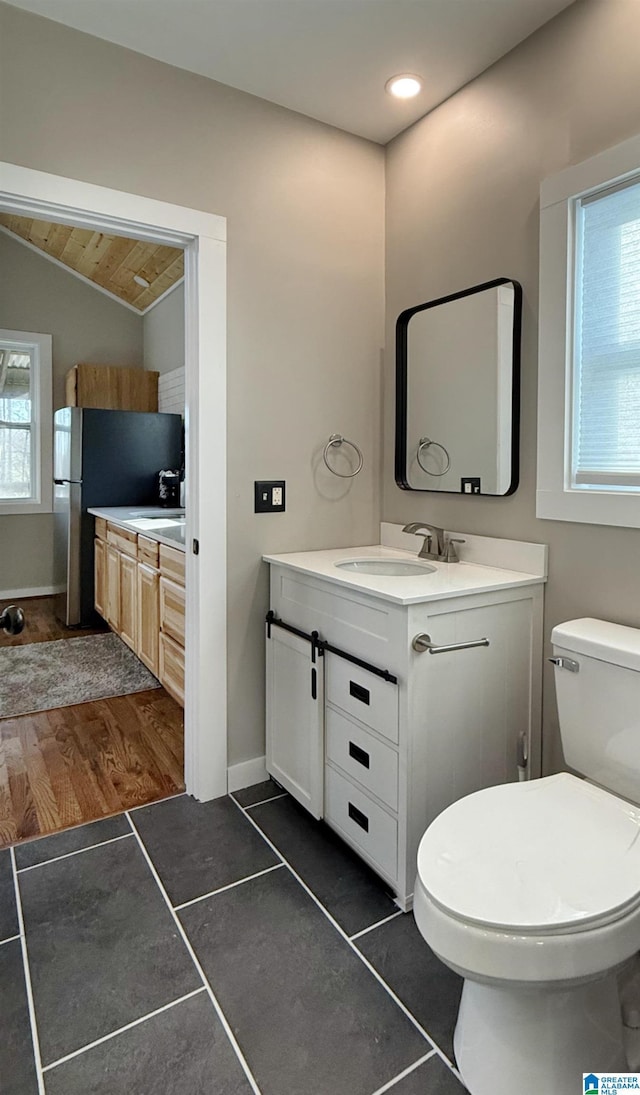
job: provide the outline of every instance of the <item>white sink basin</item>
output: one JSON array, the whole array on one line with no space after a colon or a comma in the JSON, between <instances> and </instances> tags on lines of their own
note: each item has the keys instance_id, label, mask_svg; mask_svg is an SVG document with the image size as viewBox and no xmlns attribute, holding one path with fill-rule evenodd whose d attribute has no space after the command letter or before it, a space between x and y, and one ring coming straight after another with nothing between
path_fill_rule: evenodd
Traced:
<instances>
[{"instance_id":1,"label":"white sink basin","mask_svg":"<svg viewBox=\"0 0 640 1095\"><path fill-rule=\"evenodd\" d=\"M376 575L405 577L418 576L436 572L436 568L425 563L388 559L361 559L342 561L334 564L337 568L358 573Z\"/></svg>"}]
</instances>

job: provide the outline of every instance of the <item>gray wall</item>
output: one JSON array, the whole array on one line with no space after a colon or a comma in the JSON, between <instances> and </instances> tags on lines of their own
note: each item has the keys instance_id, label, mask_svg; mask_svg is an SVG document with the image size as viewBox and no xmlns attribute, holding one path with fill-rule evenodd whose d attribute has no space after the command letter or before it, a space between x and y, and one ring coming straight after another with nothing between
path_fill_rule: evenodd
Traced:
<instances>
[{"instance_id":1,"label":"gray wall","mask_svg":"<svg viewBox=\"0 0 640 1095\"><path fill-rule=\"evenodd\" d=\"M184 366L185 354L184 288L181 284L143 316L144 360L144 369L152 371L157 371L163 374Z\"/></svg>"},{"instance_id":2,"label":"gray wall","mask_svg":"<svg viewBox=\"0 0 640 1095\"><path fill-rule=\"evenodd\" d=\"M0 328L52 334L53 380L54 408L65 405L64 380L67 370L79 362L141 367L143 358L143 323L142 318L0 231ZM52 533L52 516L45 514L0 516L0 591L49 587L53 582Z\"/></svg>"},{"instance_id":3,"label":"gray wall","mask_svg":"<svg viewBox=\"0 0 640 1095\"><path fill-rule=\"evenodd\" d=\"M544 542L550 544L550 573L546 603L546 635L557 621L590 615L640 627L640 531L535 519L539 186L545 177L638 133L640 126L640 6L636 0L581 0L387 147L387 312L386 411L383 518L390 521L429 519L443 526L477 533ZM522 456L520 489L513 497L493 500L401 492L393 481L393 325L401 309L499 276L519 279L524 289L522 384ZM547 665L544 697L545 763L548 770L562 763L558 742L553 681Z\"/></svg>"},{"instance_id":4,"label":"gray wall","mask_svg":"<svg viewBox=\"0 0 640 1095\"><path fill-rule=\"evenodd\" d=\"M263 673L263 615L268 606L267 567L260 562L261 553L376 541L379 510L380 391L383 302L384 151L377 146L235 90L144 57L4 5L0 9L0 98L4 107L1 158L15 163L224 215L228 218L228 528L229 744L230 764L264 752ZM359 442L367 459L364 470L349 487L319 467L320 454L331 433L339 431ZM253 515L253 481L257 478L287 479L287 513L277 515ZM211 480L211 505L216 505L216 471L205 469Z\"/></svg>"}]
</instances>

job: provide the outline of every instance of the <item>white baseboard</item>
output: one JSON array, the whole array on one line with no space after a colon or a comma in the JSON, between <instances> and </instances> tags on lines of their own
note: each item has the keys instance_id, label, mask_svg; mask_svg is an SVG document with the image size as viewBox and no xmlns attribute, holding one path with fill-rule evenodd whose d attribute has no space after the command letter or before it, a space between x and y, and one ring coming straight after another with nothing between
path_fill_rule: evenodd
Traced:
<instances>
[{"instance_id":1,"label":"white baseboard","mask_svg":"<svg viewBox=\"0 0 640 1095\"><path fill-rule=\"evenodd\" d=\"M21 598L41 597L55 595L63 592L65 588L64 584L61 585L16 589L5 591L0 589L0 601L7 602L19 600Z\"/></svg>"},{"instance_id":2,"label":"white baseboard","mask_svg":"<svg viewBox=\"0 0 640 1095\"><path fill-rule=\"evenodd\" d=\"M232 766L228 767L228 792L232 793L258 783L266 781L269 777L266 768L266 756L261 756Z\"/></svg>"}]
</instances>

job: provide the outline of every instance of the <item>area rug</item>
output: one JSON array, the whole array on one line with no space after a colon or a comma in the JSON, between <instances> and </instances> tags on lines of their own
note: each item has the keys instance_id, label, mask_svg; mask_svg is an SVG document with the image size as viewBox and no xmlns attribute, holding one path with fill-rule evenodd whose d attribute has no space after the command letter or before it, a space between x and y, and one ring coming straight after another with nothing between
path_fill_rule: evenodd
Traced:
<instances>
[{"instance_id":1,"label":"area rug","mask_svg":"<svg viewBox=\"0 0 640 1095\"><path fill-rule=\"evenodd\" d=\"M12 717L160 687L159 683L127 646L113 633L0 648L0 718Z\"/></svg>"}]
</instances>

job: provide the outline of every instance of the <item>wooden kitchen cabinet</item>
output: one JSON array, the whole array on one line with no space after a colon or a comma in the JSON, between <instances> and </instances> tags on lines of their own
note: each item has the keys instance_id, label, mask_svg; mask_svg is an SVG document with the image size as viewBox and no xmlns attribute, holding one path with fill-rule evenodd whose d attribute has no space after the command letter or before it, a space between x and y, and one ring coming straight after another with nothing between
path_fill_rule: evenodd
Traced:
<instances>
[{"instance_id":1,"label":"wooden kitchen cabinet","mask_svg":"<svg viewBox=\"0 0 640 1095\"><path fill-rule=\"evenodd\" d=\"M145 370L141 368L130 368L102 365L78 364L67 373L65 382L66 402L68 406L153 412L158 412L158 381L159 373Z\"/></svg>"},{"instance_id":2,"label":"wooden kitchen cabinet","mask_svg":"<svg viewBox=\"0 0 640 1095\"><path fill-rule=\"evenodd\" d=\"M96 537L94 544L94 603L96 611L104 618L106 617L105 588L106 590L106 544L104 540Z\"/></svg>"},{"instance_id":3,"label":"wooden kitchen cabinet","mask_svg":"<svg viewBox=\"0 0 640 1095\"><path fill-rule=\"evenodd\" d=\"M161 572L166 577L183 586L185 583L185 552L177 549L172 548L164 544L160 544L159 555Z\"/></svg>"},{"instance_id":4,"label":"wooden kitchen cabinet","mask_svg":"<svg viewBox=\"0 0 640 1095\"><path fill-rule=\"evenodd\" d=\"M160 578L160 629L183 647L185 646L185 587L165 577L163 572Z\"/></svg>"},{"instance_id":5,"label":"wooden kitchen cabinet","mask_svg":"<svg viewBox=\"0 0 640 1095\"><path fill-rule=\"evenodd\" d=\"M161 631L159 637L159 679L165 688L180 706L184 706L184 689L185 655L184 648L172 639L165 633Z\"/></svg>"},{"instance_id":6,"label":"wooden kitchen cabinet","mask_svg":"<svg viewBox=\"0 0 640 1095\"><path fill-rule=\"evenodd\" d=\"M120 552L110 544L106 544L105 590L104 595L106 613L105 617L107 622L116 633L120 634Z\"/></svg>"},{"instance_id":7,"label":"wooden kitchen cabinet","mask_svg":"<svg viewBox=\"0 0 640 1095\"><path fill-rule=\"evenodd\" d=\"M119 635L133 650L137 652L137 604L138 582L138 565L136 560L120 552L119 565L120 601Z\"/></svg>"},{"instance_id":8,"label":"wooden kitchen cabinet","mask_svg":"<svg viewBox=\"0 0 640 1095\"><path fill-rule=\"evenodd\" d=\"M131 648L180 705L184 705L185 625L185 557L183 552L96 517L95 560L95 607L112 628Z\"/></svg>"},{"instance_id":9,"label":"wooden kitchen cabinet","mask_svg":"<svg viewBox=\"0 0 640 1095\"><path fill-rule=\"evenodd\" d=\"M141 660L155 676L159 677L159 633L160 629L159 606L159 572L154 568L140 561L137 566L137 584L138 588L137 603L137 643L136 652Z\"/></svg>"},{"instance_id":10,"label":"wooden kitchen cabinet","mask_svg":"<svg viewBox=\"0 0 640 1095\"><path fill-rule=\"evenodd\" d=\"M159 552L160 580L159 600L160 604L159 677L166 690L184 707L185 644L185 554L161 543Z\"/></svg>"}]
</instances>

